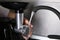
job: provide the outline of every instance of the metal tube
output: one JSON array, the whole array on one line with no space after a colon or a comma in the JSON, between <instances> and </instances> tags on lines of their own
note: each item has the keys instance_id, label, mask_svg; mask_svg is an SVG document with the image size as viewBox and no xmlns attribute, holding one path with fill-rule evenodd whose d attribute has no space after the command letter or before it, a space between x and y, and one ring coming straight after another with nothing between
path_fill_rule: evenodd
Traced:
<instances>
[{"instance_id":1,"label":"metal tube","mask_svg":"<svg viewBox=\"0 0 60 40\"><path fill-rule=\"evenodd\" d=\"M18 29L22 28L23 22L23 13L19 13L19 9L16 14L16 18L17 28Z\"/></svg>"},{"instance_id":2,"label":"metal tube","mask_svg":"<svg viewBox=\"0 0 60 40\"><path fill-rule=\"evenodd\" d=\"M29 22L29 26L31 22L34 14L34 12L32 12L31 15Z\"/></svg>"}]
</instances>

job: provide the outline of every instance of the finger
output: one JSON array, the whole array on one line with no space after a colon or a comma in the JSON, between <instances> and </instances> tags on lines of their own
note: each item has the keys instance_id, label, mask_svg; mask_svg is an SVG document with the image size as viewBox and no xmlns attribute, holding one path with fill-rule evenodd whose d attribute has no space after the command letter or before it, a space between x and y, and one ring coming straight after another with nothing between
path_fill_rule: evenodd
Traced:
<instances>
[{"instance_id":1,"label":"finger","mask_svg":"<svg viewBox=\"0 0 60 40\"><path fill-rule=\"evenodd\" d=\"M22 37L26 40L28 40L28 38L24 36Z\"/></svg>"},{"instance_id":2,"label":"finger","mask_svg":"<svg viewBox=\"0 0 60 40\"><path fill-rule=\"evenodd\" d=\"M34 25L30 24L30 27L33 28L33 26Z\"/></svg>"},{"instance_id":3,"label":"finger","mask_svg":"<svg viewBox=\"0 0 60 40\"><path fill-rule=\"evenodd\" d=\"M23 36L24 39L29 39L32 35L32 31L33 25L28 23L30 22L26 19L24 21L24 24L29 26L29 32L27 37Z\"/></svg>"},{"instance_id":4,"label":"finger","mask_svg":"<svg viewBox=\"0 0 60 40\"><path fill-rule=\"evenodd\" d=\"M33 29L32 24L29 28L29 32L28 37L29 39L32 35L32 27Z\"/></svg>"},{"instance_id":5,"label":"finger","mask_svg":"<svg viewBox=\"0 0 60 40\"><path fill-rule=\"evenodd\" d=\"M28 37L30 37L32 36L32 29L31 27L28 35Z\"/></svg>"},{"instance_id":6,"label":"finger","mask_svg":"<svg viewBox=\"0 0 60 40\"><path fill-rule=\"evenodd\" d=\"M33 25L28 23L30 22L26 19L25 20L25 24L28 25L33 28Z\"/></svg>"},{"instance_id":7,"label":"finger","mask_svg":"<svg viewBox=\"0 0 60 40\"><path fill-rule=\"evenodd\" d=\"M25 20L25 24L27 24L28 26L29 22L26 18Z\"/></svg>"}]
</instances>

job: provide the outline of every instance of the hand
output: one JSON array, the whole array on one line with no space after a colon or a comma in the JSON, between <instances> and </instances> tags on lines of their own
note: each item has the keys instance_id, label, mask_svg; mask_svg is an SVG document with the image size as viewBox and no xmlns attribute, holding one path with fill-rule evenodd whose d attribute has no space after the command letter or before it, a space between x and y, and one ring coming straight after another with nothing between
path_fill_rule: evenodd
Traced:
<instances>
[{"instance_id":1,"label":"hand","mask_svg":"<svg viewBox=\"0 0 60 40\"><path fill-rule=\"evenodd\" d=\"M29 34L28 32L27 37L22 35L25 40L27 40L31 37L32 33L32 31L33 25L28 23L30 22L26 19L24 19L24 24L29 26Z\"/></svg>"},{"instance_id":2,"label":"hand","mask_svg":"<svg viewBox=\"0 0 60 40\"><path fill-rule=\"evenodd\" d=\"M30 22L26 19L24 19L24 24L29 26L29 30L30 28L29 33L27 37L22 35L25 40L28 40L29 38L30 36L31 38L32 32L33 25L28 23ZM9 14L8 12L8 17L12 19L15 19L16 15L14 11L15 10L10 10Z\"/></svg>"}]
</instances>

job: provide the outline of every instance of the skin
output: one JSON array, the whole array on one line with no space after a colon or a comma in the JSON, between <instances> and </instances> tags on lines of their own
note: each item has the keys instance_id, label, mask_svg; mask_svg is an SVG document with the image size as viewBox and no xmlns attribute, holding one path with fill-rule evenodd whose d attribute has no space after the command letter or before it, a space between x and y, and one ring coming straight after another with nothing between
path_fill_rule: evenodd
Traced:
<instances>
[{"instance_id":1,"label":"skin","mask_svg":"<svg viewBox=\"0 0 60 40\"><path fill-rule=\"evenodd\" d=\"M31 37L32 33L32 31L33 25L28 23L30 22L25 18L24 19L24 25L28 25L29 27L29 34L28 32L27 37L22 35L25 40L27 40ZM16 14L15 14L14 10L10 10L9 14L8 12L8 17L11 19L15 19Z\"/></svg>"}]
</instances>

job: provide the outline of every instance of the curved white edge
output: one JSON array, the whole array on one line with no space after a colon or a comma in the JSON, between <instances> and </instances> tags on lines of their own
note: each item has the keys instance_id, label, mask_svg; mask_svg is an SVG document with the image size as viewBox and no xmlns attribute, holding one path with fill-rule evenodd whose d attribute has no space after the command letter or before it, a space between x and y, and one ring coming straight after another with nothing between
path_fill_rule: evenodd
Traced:
<instances>
[{"instance_id":1,"label":"curved white edge","mask_svg":"<svg viewBox=\"0 0 60 40\"><path fill-rule=\"evenodd\" d=\"M47 37L40 36L34 35L31 36L32 39L43 40L59 40L57 39L51 39Z\"/></svg>"}]
</instances>

